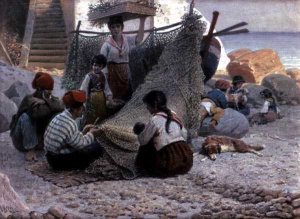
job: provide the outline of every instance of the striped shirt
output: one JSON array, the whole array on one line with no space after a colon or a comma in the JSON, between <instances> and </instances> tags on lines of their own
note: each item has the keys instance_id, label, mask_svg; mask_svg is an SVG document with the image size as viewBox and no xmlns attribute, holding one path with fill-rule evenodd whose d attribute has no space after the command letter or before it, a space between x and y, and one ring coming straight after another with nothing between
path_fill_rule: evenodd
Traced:
<instances>
[{"instance_id":1,"label":"striped shirt","mask_svg":"<svg viewBox=\"0 0 300 219\"><path fill-rule=\"evenodd\" d=\"M54 117L48 126L44 135L44 143L46 152L51 152L57 154L65 154L73 152L77 150L80 150L89 145L94 141L94 136L90 132L85 135L79 131L76 121L72 117L71 113L67 110L64 110L63 112Z\"/></svg>"}]
</instances>

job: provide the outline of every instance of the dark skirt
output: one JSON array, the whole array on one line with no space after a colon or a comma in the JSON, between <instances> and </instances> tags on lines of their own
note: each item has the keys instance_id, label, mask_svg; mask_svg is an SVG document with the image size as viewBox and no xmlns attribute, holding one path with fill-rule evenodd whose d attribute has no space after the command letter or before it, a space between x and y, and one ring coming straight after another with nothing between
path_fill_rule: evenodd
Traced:
<instances>
[{"instance_id":1,"label":"dark skirt","mask_svg":"<svg viewBox=\"0 0 300 219\"><path fill-rule=\"evenodd\" d=\"M113 98L118 99L126 100L130 97L131 93L130 88L129 67L130 66L126 63L119 63L121 64L115 63L108 63L107 68L108 66L108 83L112 92L113 96Z\"/></svg>"},{"instance_id":2,"label":"dark skirt","mask_svg":"<svg viewBox=\"0 0 300 219\"><path fill-rule=\"evenodd\" d=\"M190 147L187 143L183 141L178 141L180 142L175 142L168 145L164 147L158 151L155 148L152 143L142 146L140 146L136 160L136 164L139 170L148 174L152 176L163 177L168 177L187 173L191 168L193 164L193 153Z\"/></svg>"}]
</instances>

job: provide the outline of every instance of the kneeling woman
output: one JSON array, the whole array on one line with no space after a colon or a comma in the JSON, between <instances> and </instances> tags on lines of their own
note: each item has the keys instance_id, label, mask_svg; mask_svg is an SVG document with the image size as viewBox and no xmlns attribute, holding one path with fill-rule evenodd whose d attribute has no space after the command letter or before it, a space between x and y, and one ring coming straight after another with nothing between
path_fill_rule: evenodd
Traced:
<instances>
[{"instance_id":1,"label":"kneeling woman","mask_svg":"<svg viewBox=\"0 0 300 219\"><path fill-rule=\"evenodd\" d=\"M174 112L167 108L167 100L165 94L160 91L153 90L144 96L143 100L152 116L149 122L143 127L142 123L137 123L134 128L134 132L138 134L138 138L140 145L139 151L137 156L136 163L139 169L146 171L146 173L152 176L164 177L173 176L179 174L185 174L190 170L193 164L193 154L191 149L185 140L188 133Z\"/></svg>"}]
</instances>

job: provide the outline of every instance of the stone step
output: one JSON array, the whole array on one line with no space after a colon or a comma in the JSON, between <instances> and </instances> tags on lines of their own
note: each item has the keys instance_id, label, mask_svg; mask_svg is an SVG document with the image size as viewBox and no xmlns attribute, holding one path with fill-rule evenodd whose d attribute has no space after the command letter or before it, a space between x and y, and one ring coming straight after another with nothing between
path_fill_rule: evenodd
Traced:
<instances>
[{"instance_id":1,"label":"stone step","mask_svg":"<svg viewBox=\"0 0 300 219\"><path fill-rule=\"evenodd\" d=\"M67 42L67 38L58 38L60 39L54 38L47 39L43 38L36 38L32 39L31 43L34 44L53 44L62 43L66 44Z\"/></svg>"},{"instance_id":2,"label":"stone step","mask_svg":"<svg viewBox=\"0 0 300 219\"><path fill-rule=\"evenodd\" d=\"M67 55L67 50L63 49L62 51L62 49L52 50L36 50L32 49L30 52L30 55L43 56L56 56L65 55L63 56Z\"/></svg>"},{"instance_id":3,"label":"stone step","mask_svg":"<svg viewBox=\"0 0 300 219\"><path fill-rule=\"evenodd\" d=\"M61 32L65 32L65 28L63 27L56 27L52 28L54 27L44 28L36 28L36 26L34 29L34 33L46 33Z\"/></svg>"},{"instance_id":4,"label":"stone step","mask_svg":"<svg viewBox=\"0 0 300 219\"><path fill-rule=\"evenodd\" d=\"M37 17L38 16L39 16L46 13L52 13L56 14L54 13L59 14L57 13L63 14L62 10L60 8L54 9L45 8L43 9L36 9L35 13Z\"/></svg>"},{"instance_id":5,"label":"stone step","mask_svg":"<svg viewBox=\"0 0 300 219\"><path fill-rule=\"evenodd\" d=\"M46 13L41 15L40 15L36 17L38 20L50 20L55 19L53 20L58 19L63 19L63 15L60 13L61 14Z\"/></svg>"},{"instance_id":6,"label":"stone step","mask_svg":"<svg viewBox=\"0 0 300 219\"><path fill-rule=\"evenodd\" d=\"M37 17L35 21L37 23L53 22L61 22L63 21L63 17L58 18L60 17L53 18L49 17Z\"/></svg>"},{"instance_id":7,"label":"stone step","mask_svg":"<svg viewBox=\"0 0 300 219\"><path fill-rule=\"evenodd\" d=\"M28 67L36 67L51 68L64 69L65 65L65 63L51 63L35 62L29 62L28 65Z\"/></svg>"},{"instance_id":8,"label":"stone step","mask_svg":"<svg viewBox=\"0 0 300 219\"><path fill-rule=\"evenodd\" d=\"M55 33L34 33L32 38L66 38L66 33L64 32L59 32Z\"/></svg>"},{"instance_id":9,"label":"stone step","mask_svg":"<svg viewBox=\"0 0 300 219\"><path fill-rule=\"evenodd\" d=\"M65 63L66 59L66 56L36 56L30 55L29 58L29 62L39 62L50 63L48 62L53 63Z\"/></svg>"},{"instance_id":10,"label":"stone step","mask_svg":"<svg viewBox=\"0 0 300 219\"><path fill-rule=\"evenodd\" d=\"M47 16L52 17L63 17L63 15L62 11L43 11L41 12L36 12L36 16L37 18L42 17L49 17Z\"/></svg>"},{"instance_id":11,"label":"stone step","mask_svg":"<svg viewBox=\"0 0 300 219\"><path fill-rule=\"evenodd\" d=\"M58 0L45 0L41 1L43 0L40 0L36 1L36 4L49 4L47 5L54 4L60 4L60 1Z\"/></svg>"},{"instance_id":12,"label":"stone step","mask_svg":"<svg viewBox=\"0 0 300 219\"><path fill-rule=\"evenodd\" d=\"M57 21L41 22L36 22L34 25L35 28L51 27L65 27L65 24L63 20L59 20L61 21Z\"/></svg>"},{"instance_id":13,"label":"stone step","mask_svg":"<svg viewBox=\"0 0 300 219\"><path fill-rule=\"evenodd\" d=\"M46 10L44 9L49 10L61 10L61 5L59 4L50 4L52 5L46 4L38 4L35 9L38 10Z\"/></svg>"},{"instance_id":14,"label":"stone step","mask_svg":"<svg viewBox=\"0 0 300 219\"><path fill-rule=\"evenodd\" d=\"M55 49L53 50L58 49L67 49L67 45L64 43L62 44L31 44L31 49L42 49L40 50Z\"/></svg>"},{"instance_id":15,"label":"stone step","mask_svg":"<svg viewBox=\"0 0 300 219\"><path fill-rule=\"evenodd\" d=\"M53 23L49 24L48 23L42 24L35 24L34 28L36 29L51 28L63 28L65 31L65 24L61 22L62 23L55 23L57 24Z\"/></svg>"}]
</instances>

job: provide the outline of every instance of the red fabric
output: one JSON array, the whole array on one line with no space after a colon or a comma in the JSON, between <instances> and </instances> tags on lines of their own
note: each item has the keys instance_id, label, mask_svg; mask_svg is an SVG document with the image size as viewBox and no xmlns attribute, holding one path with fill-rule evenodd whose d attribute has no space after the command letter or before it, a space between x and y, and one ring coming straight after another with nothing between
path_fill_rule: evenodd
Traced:
<instances>
[{"instance_id":1,"label":"red fabric","mask_svg":"<svg viewBox=\"0 0 300 219\"><path fill-rule=\"evenodd\" d=\"M86 100L86 93L84 91L78 90L72 90L67 92L66 92L63 97L63 101L64 103L67 107L71 107L81 103L84 103Z\"/></svg>"},{"instance_id":2,"label":"red fabric","mask_svg":"<svg viewBox=\"0 0 300 219\"><path fill-rule=\"evenodd\" d=\"M37 72L39 73L36 73L35 77L32 82L32 87L35 89L52 90L53 90L54 85L54 81L52 77L47 73L41 72Z\"/></svg>"},{"instance_id":3,"label":"red fabric","mask_svg":"<svg viewBox=\"0 0 300 219\"><path fill-rule=\"evenodd\" d=\"M230 82L222 79L218 79L220 80L217 80L215 84L215 88L217 88L221 90L226 90L231 86Z\"/></svg>"}]
</instances>

